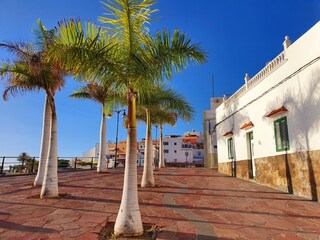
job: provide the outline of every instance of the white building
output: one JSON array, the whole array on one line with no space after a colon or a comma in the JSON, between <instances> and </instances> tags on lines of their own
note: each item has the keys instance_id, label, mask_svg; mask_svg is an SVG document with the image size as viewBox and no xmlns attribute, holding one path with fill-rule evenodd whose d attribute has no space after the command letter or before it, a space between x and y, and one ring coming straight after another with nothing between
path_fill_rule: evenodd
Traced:
<instances>
[{"instance_id":1,"label":"white building","mask_svg":"<svg viewBox=\"0 0 320 240\"><path fill-rule=\"evenodd\" d=\"M317 24L292 44L287 36L283 44L284 50L255 75L251 79L246 73L245 83L240 89L216 109L216 126L218 153L219 171L231 175L246 179L251 178L261 184L319 201L320 195L320 21Z\"/></svg>"},{"instance_id":2,"label":"white building","mask_svg":"<svg viewBox=\"0 0 320 240\"><path fill-rule=\"evenodd\" d=\"M99 156L99 151L100 145L101 144L97 143L94 145L96 146L91 149L83 153L84 162L85 160L86 162L88 158L89 159L93 157L95 157L97 160Z\"/></svg>"},{"instance_id":3,"label":"white building","mask_svg":"<svg viewBox=\"0 0 320 240\"><path fill-rule=\"evenodd\" d=\"M167 135L163 140L164 161L167 163L186 163L203 162L204 157L203 146L203 137L199 132L191 131L189 132L185 132L183 137L179 135Z\"/></svg>"},{"instance_id":4,"label":"white building","mask_svg":"<svg viewBox=\"0 0 320 240\"><path fill-rule=\"evenodd\" d=\"M215 129L216 119L216 108L221 105L221 104L223 100L222 98L211 98L210 101L210 110L204 111L203 114L203 129L204 135L203 133L204 139L204 163L206 168L218 168L217 146L216 127Z\"/></svg>"}]
</instances>

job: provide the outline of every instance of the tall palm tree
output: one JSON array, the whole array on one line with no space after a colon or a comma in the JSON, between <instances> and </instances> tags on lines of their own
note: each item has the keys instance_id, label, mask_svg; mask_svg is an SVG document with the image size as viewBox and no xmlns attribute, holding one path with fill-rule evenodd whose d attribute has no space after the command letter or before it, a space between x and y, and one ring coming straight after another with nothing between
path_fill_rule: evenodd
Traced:
<instances>
[{"instance_id":1,"label":"tall palm tree","mask_svg":"<svg viewBox=\"0 0 320 240\"><path fill-rule=\"evenodd\" d=\"M152 91L144 96L140 93L138 100L138 110L142 107L142 114L137 116L142 119L146 122L146 139L144 161L144 167L142 179L141 183L141 187L154 187L155 185L152 163L153 161L152 136L151 125L158 122L157 121L161 114L162 116L164 111L171 111L175 112L185 120L190 121L192 118L194 111L192 108L181 95L174 91L174 90L163 87L155 87Z\"/></svg>"},{"instance_id":2,"label":"tall palm tree","mask_svg":"<svg viewBox=\"0 0 320 240\"><path fill-rule=\"evenodd\" d=\"M173 70L179 71L185 68L192 62L202 63L206 61L206 56L197 44L192 44L191 40L176 30L171 38L168 32L164 31L151 38L147 25L151 20L151 14L156 11L151 9L155 2L151 0L114 0L111 4L103 3L107 11L106 15L111 17L99 17L99 21L104 24L104 29L90 25L85 32L82 25L73 21L65 22L60 24L59 37L56 43L56 48L52 50L51 57L63 61L68 70L74 69L74 74L82 73L93 78L98 78L104 75L112 75L115 87L126 92L128 109L127 124L128 133L127 138L127 148L123 192L121 203L114 229L115 235L140 235L143 231L137 193L137 164L136 101L137 93L145 90L163 80L172 78ZM95 38L92 33L93 28L98 30ZM108 41L103 39L112 34Z\"/></svg>"},{"instance_id":3,"label":"tall palm tree","mask_svg":"<svg viewBox=\"0 0 320 240\"><path fill-rule=\"evenodd\" d=\"M36 186L42 177L43 179L40 197L43 198L54 197L58 197L57 156L57 117L54 97L56 92L60 90L64 85L64 76L65 72L57 62L49 61L46 56L48 49L52 46L55 32L54 30L47 31L38 19L38 28L35 32L36 38L36 46L26 43L1 43L0 46L6 49L15 55L14 61L8 60L2 64L3 66L0 70L1 77L5 79L7 86L3 94L4 100L8 100L9 95L14 96L28 91L39 90L44 90L46 94L43 131L40 158L40 171L35 180ZM50 119L47 118L50 113Z\"/></svg>"},{"instance_id":4,"label":"tall palm tree","mask_svg":"<svg viewBox=\"0 0 320 240\"><path fill-rule=\"evenodd\" d=\"M107 171L106 158L106 152L107 148L106 139L106 113L110 110L110 106L114 103L114 98L115 94L113 93L113 89L107 84L103 85L95 82L90 82L87 86L83 87L75 91L70 97L75 98L90 99L95 101L101 104L102 110L101 122L100 129L100 141L99 156L97 168L97 172L101 173Z\"/></svg>"}]
</instances>

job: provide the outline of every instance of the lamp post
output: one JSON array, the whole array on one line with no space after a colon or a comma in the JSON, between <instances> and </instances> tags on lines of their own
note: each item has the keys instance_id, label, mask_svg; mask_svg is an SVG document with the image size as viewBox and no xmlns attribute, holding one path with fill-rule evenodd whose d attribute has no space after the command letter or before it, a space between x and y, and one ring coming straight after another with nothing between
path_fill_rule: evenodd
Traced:
<instances>
[{"instance_id":1,"label":"lamp post","mask_svg":"<svg viewBox=\"0 0 320 240\"><path fill-rule=\"evenodd\" d=\"M185 166L187 167L187 161L188 163L187 159L189 154L186 150L185 154L186 158L186 162Z\"/></svg>"},{"instance_id":2,"label":"lamp post","mask_svg":"<svg viewBox=\"0 0 320 240\"><path fill-rule=\"evenodd\" d=\"M117 113L117 118L116 131L116 135L115 150L115 156L113 168L116 168L117 163L117 159L118 145L118 131L119 119L119 115L122 111L123 112L122 116L123 118L127 116L125 110L126 109L123 109L119 110L113 110L113 112Z\"/></svg>"},{"instance_id":3,"label":"lamp post","mask_svg":"<svg viewBox=\"0 0 320 240\"><path fill-rule=\"evenodd\" d=\"M155 125L156 131L156 155L155 168L158 164L159 160L159 151L157 137L157 130L159 126L160 125Z\"/></svg>"}]
</instances>

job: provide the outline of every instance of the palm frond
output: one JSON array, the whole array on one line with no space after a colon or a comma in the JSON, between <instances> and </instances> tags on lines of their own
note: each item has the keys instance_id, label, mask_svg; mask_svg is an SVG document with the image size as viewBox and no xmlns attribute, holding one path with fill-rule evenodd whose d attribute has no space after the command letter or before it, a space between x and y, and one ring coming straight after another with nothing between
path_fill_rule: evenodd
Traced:
<instances>
[{"instance_id":1,"label":"palm frond","mask_svg":"<svg viewBox=\"0 0 320 240\"><path fill-rule=\"evenodd\" d=\"M179 72L183 70L192 63L199 63L201 64L207 62L207 53L201 49L200 44L193 44L190 38L187 38L185 33L180 33L180 31L176 29L171 39L170 33L166 30L156 33L151 44L147 46L150 54L150 59L158 68L158 77L161 77L169 79L173 77L173 70Z\"/></svg>"},{"instance_id":2,"label":"palm frond","mask_svg":"<svg viewBox=\"0 0 320 240\"><path fill-rule=\"evenodd\" d=\"M10 53L16 56L21 61L28 61L35 52L35 51L32 45L28 43L22 42L12 43L14 42L8 42L4 43L0 43L0 48L4 48L5 49Z\"/></svg>"},{"instance_id":3,"label":"palm frond","mask_svg":"<svg viewBox=\"0 0 320 240\"><path fill-rule=\"evenodd\" d=\"M49 58L59 62L69 71L76 77L83 75L87 78L94 79L107 74L110 75L114 75L121 74L121 68L117 62L114 59L116 43L107 33L99 27L89 22L83 25L80 21L74 20L66 21L60 21L57 37L54 45L49 52Z\"/></svg>"},{"instance_id":4,"label":"palm frond","mask_svg":"<svg viewBox=\"0 0 320 240\"><path fill-rule=\"evenodd\" d=\"M101 3L104 5L106 11L105 16L97 18L99 21L107 25L106 28L114 34L121 42L124 49L128 50L128 55L135 51L139 46L147 44L147 38L145 38L149 31L147 25L151 20L151 14L157 11L150 8L156 3L151 0L134 0L130 1L124 0L118 0L110 1Z\"/></svg>"},{"instance_id":5,"label":"palm frond","mask_svg":"<svg viewBox=\"0 0 320 240\"><path fill-rule=\"evenodd\" d=\"M35 46L39 47L38 48L37 50L41 52L45 51L47 49L54 44L54 39L56 31L56 29L52 29L48 30L44 27L40 19L38 19L37 22L37 28L33 30L33 33L35 37Z\"/></svg>"}]
</instances>

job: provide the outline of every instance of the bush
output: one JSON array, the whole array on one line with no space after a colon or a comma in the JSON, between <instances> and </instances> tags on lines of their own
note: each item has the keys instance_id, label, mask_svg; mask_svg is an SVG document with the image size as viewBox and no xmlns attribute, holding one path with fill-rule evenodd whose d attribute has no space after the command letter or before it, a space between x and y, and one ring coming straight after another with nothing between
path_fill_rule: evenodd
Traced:
<instances>
[{"instance_id":1,"label":"bush","mask_svg":"<svg viewBox=\"0 0 320 240\"><path fill-rule=\"evenodd\" d=\"M66 168L70 166L69 164L69 160L61 159L59 159L58 162L58 168Z\"/></svg>"}]
</instances>

